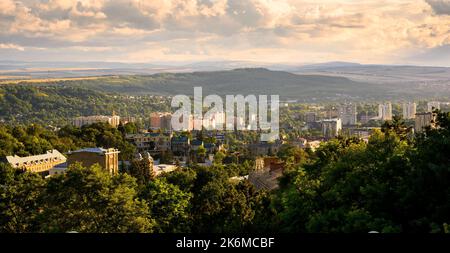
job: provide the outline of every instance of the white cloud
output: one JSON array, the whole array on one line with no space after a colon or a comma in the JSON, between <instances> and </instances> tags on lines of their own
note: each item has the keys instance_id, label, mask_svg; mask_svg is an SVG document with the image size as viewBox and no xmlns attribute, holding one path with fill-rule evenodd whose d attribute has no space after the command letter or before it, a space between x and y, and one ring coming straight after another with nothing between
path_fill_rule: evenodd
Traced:
<instances>
[{"instance_id":1,"label":"white cloud","mask_svg":"<svg viewBox=\"0 0 450 253\"><path fill-rule=\"evenodd\" d=\"M370 62L391 62L407 57L409 53L450 44L450 15L446 15L450 0L294 0L154 0L150 1L136 0L1 0L0 5L0 43L33 46L54 50L66 47L68 53L78 54L83 49L104 53L105 58L124 58L129 61L146 59L148 55L165 60L218 58L271 61L309 61L313 59L346 60Z\"/></svg>"},{"instance_id":2,"label":"white cloud","mask_svg":"<svg viewBox=\"0 0 450 253\"><path fill-rule=\"evenodd\" d=\"M0 49L9 49L21 51L25 51L25 48L15 44L10 44L12 43L6 44L0 43Z\"/></svg>"}]
</instances>

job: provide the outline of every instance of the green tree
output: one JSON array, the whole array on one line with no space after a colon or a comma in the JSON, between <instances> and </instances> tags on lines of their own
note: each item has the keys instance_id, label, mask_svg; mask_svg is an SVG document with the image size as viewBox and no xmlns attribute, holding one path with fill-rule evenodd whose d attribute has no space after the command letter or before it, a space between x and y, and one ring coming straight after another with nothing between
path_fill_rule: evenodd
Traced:
<instances>
[{"instance_id":1,"label":"green tree","mask_svg":"<svg viewBox=\"0 0 450 253\"><path fill-rule=\"evenodd\" d=\"M0 162L0 232L14 233L33 232L39 232L39 214L42 209L42 193L45 189L46 183L38 174L20 171L12 168L8 165Z\"/></svg>"},{"instance_id":2,"label":"green tree","mask_svg":"<svg viewBox=\"0 0 450 253\"><path fill-rule=\"evenodd\" d=\"M149 183L141 195L142 199L146 200L149 206L151 218L156 220L155 232L174 233L189 232L191 224L190 207L190 201L192 197L192 194L188 192L184 192L174 185L169 183L163 178L161 179L157 179Z\"/></svg>"},{"instance_id":3,"label":"green tree","mask_svg":"<svg viewBox=\"0 0 450 253\"><path fill-rule=\"evenodd\" d=\"M137 186L135 179L125 174L112 176L98 166L94 166L90 168L84 168L78 164L69 168L66 174L51 178L48 182L45 194L45 205L41 216L43 220L42 230L46 232L65 232L70 231L103 233L122 232L153 232L154 222L149 216L149 210L146 202L138 199L136 190Z\"/></svg>"}]
</instances>

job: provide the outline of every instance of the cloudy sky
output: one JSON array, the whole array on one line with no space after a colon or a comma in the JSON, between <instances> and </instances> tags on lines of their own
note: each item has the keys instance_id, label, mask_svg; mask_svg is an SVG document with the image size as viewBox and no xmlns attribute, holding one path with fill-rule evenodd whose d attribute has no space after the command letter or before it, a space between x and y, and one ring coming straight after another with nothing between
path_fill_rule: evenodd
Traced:
<instances>
[{"instance_id":1,"label":"cloudy sky","mask_svg":"<svg viewBox=\"0 0 450 253\"><path fill-rule=\"evenodd\" d=\"M450 66L450 0L0 0L0 60L57 61L107 61L138 62L232 60L278 63L307 63L333 61L347 61L369 63L440 65Z\"/></svg>"}]
</instances>

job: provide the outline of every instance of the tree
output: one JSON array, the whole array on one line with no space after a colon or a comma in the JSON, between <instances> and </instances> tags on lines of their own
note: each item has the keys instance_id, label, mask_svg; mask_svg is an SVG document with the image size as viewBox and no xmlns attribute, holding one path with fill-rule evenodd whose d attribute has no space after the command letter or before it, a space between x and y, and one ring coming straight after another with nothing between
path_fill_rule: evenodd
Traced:
<instances>
[{"instance_id":1,"label":"tree","mask_svg":"<svg viewBox=\"0 0 450 253\"><path fill-rule=\"evenodd\" d=\"M127 172L128 174L132 176L136 179L139 186L144 186L148 184L149 182L155 178L155 173L153 169L153 161L151 157L144 157L140 159L133 159L130 166L128 167Z\"/></svg>"},{"instance_id":2,"label":"tree","mask_svg":"<svg viewBox=\"0 0 450 253\"><path fill-rule=\"evenodd\" d=\"M214 159L213 163L216 165L221 165L223 160L226 156L225 153L221 152L223 151L219 151L214 155Z\"/></svg>"},{"instance_id":3,"label":"tree","mask_svg":"<svg viewBox=\"0 0 450 253\"><path fill-rule=\"evenodd\" d=\"M42 228L43 232L65 232L70 231L103 233L124 232L153 232L154 222L149 216L149 210L146 202L138 199L136 189L137 187L136 180L126 174L112 176L97 166L89 168L84 168L78 164L69 168L66 174L51 178L48 182L45 194L45 204L41 217L43 219Z\"/></svg>"},{"instance_id":4,"label":"tree","mask_svg":"<svg viewBox=\"0 0 450 253\"><path fill-rule=\"evenodd\" d=\"M46 183L39 175L14 169L8 165L0 162L0 232L14 233L35 232L39 232L39 214L42 209L42 192L44 191Z\"/></svg>"},{"instance_id":5,"label":"tree","mask_svg":"<svg viewBox=\"0 0 450 253\"><path fill-rule=\"evenodd\" d=\"M237 231L241 231L250 224L254 217L255 213L244 193L237 190L235 186L230 183L226 180L214 180L209 182L200 190L199 194L195 196L193 209L194 215L194 225L193 230L196 232L203 232L223 233Z\"/></svg>"},{"instance_id":6,"label":"tree","mask_svg":"<svg viewBox=\"0 0 450 253\"><path fill-rule=\"evenodd\" d=\"M149 183L144 191L141 195L141 199L145 199L149 206L151 218L156 221L155 232L172 233L185 233L190 231L191 222L190 209L190 201L192 197L191 193L182 191L179 187L169 183L163 178L157 179Z\"/></svg>"}]
</instances>

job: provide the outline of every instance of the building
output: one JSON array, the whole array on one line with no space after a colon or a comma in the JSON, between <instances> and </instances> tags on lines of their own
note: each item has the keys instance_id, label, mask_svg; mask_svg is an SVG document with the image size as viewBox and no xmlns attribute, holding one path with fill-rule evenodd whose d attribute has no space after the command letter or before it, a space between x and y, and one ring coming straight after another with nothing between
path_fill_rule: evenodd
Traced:
<instances>
[{"instance_id":1,"label":"building","mask_svg":"<svg viewBox=\"0 0 450 253\"><path fill-rule=\"evenodd\" d=\"M337 119L331 119L323 120L322 123L322 133L324 137L328 139L336 137L339 135L342 129L342 122L340 118L335 118Z\"/></svg>"},{"instance_id":2,"label":"building","mask_svg":"<svg viewBox=\"0 0 450 253\"><path fill-rule=\"evenodd\" d=\"M389 102L387 102L387 103L379 105L379 109L378 118L381 120L385 121L392 120L393 117L392 112L392 104Z\"/></svg>"},{"instance_id":3,"label":"building","mask_svg":"<svg viewBox=\"0 0 450 253\"><path fill-rule=\"evenodd\" d=\"M199 140L192 140L190 144L190 149L193 151L197 151L200 147L204 147L204 145L203 141Z\"/></svg>"},{"instance_id":4,"label":"building","mask_svg":"<svg viewBox=\"0 0 450 253\"><path fill-rule=\"evenodd\" d=\"M307 112L305 115L305 122L308 123L313 123L317 121L317 113L315 112Z\"/></svg>"},{"instance_id":5,"label":"building","mask_svg":"<svg viewBox=\"0 0 450 253\"><path fill-rule=\"evenodd\" d=\"M6 160L13 168L20 169L26 171L45 174L49 172L49 170L60 164L66 163L66 157L59 152L60 151L53 149L55 150L48 151L44 154L36 155L32 156L22 157L16 155L12 156L6 156Z\"/></svg>"},{"instance_id":6,"label":"building","mask_svg":"<svg viewBox=\"0 0 450 253\"><path fill-rule=\"evenodd\" d=\"M281 147L282 144L280 140L273 142L265 142L253 143L249 145L250 154L253 156L268 156L277 154Z\"/></svg>"},{"instance_id":7,"label":"building","mask_svg":"<svg viewBox=\"0 0 450 253\"><path fill-rule=\"evenodd\" d=\"M208 130L221 130L224 128L225 120L225 113L223 112L213 112L215 113L211 113L208 115L204 115L203 120L203 127ZM256 115L251 115L250 118L250 120L254 120L256 123Z\"/></svg>"},{"instance_id":8,"label":"building","mask_svg":"<svg viewBox=\"0 0 450 253\"><path fill-rule=\"evenodd\" d=\"M171 140L171 148L174 155L179 156L185 156L189 153L190 145L190 141L188 137L186 136L179 136L175 137L172 137Z\"/></svg>"},{"instance_id":9,"label":"building","mask_svg":"<svg viewBox=\"0 0 450 253\"><path fill-rule=\"evenodd\" d=\"M427 112L425 113L417 113L416 116L415 121L415 125L414 129L416 133L422 132L426 127L435 127L436 115L436 114L431 112Z\"/></svg>"},{"instance_id":10,"label":"building","mask_svg":"<svg viewBox=\"0 0 450 253\"><path fill-rule=\"evenodd\" d=\"M87 167L97 164L107 171L112 174L118 174L118 156L120 152L119 150L112 148L108 149L98 148L87 148L80 150L69 152L67 162L69 166L78 162L82 164L82 166Z\"/></svg>"},{"instance_id":11,"label":"building","mask_svg":"<svg viewBox=\"0 0 450 253\"><path fill-rule=\"evenodd\" d=\"M357 123L357 108L355 104L346 104L339 107L338 114L339 117L342 121L342 125L356 125Z\"/></svg>"},{"instance_id":12,"label":"building","mask_svg":"<svg viewBox=\"0 0 450 253\"><path fill-rule=\"evenodd\" d=\"M366 113L367 114L361 115L360 120L360 121L362 124L366 124L374 117L372 116L371 116Z\"/></svg>"},{"instance_id":13,"label":"building","mask_svg":"<svg viewBox=\"0 0 450 253\"><path fill-rule=\"evenodd\" d=\"M67 169L67 162L60 164L54 167L49 170L49 173L47 177L50 177L65 174Z\"/></svg>"},{"instance_id":14,"label":"building","mask_svg":"<svg viewBox=\"0 0 450 253\"><path fill-rule=\"evenodd\" d=\"M263 189L268 191L276 189L279 187L278 182L278 178L280 178L283 174L285 163L281 161L275 157L260 157L255 159L255 169L249 174L248 179L250 183L254 185L256 189L261 190Z\"/></svg>"},{"instance_id":15,"label":"building","mask_svg":"<svg viewBox=\"0 0 450 253\"><path fill-rule=\"evenodd\" d=\"M171 150L171 140L172 134L167 133L154 132L154 133L127 134L125 139L134 144L137 148L139 152L149 152L153 154L157 154L169 151Z\"/></svg>"},{"instance_id":16,"label":"building","mask_svg":"<svg viewBox=\"0 0 450 253\"><path fill-rule=\"evenodd\" d=\"M158 130L171 131L172 128L171 125L172 114L171 113L167 113L155 112L150 114L150 129L154 130Z\"/></svg>"},{"instance_id":17,"label":"building","mask_svg":"<svg viewBox=\"0 0 450 253\"><path fill-rule=\"evenodd\" d=\"M403 103L403 118L406 119L414 119L416 115L417 105L418 104L409 102L407 103Z\"/></svg>"},{"instance_id":18,"label":"building","mask_svg":"<svg viewBox=\"0 0 450 253\"><path fill-rule=\"evenodd\" d=\"M136 123L136 119L135 117L127 116L125 117L121 117L120 120L121 124L124 125L128 124L129 123Z\"/></svg>"},{"instance_id":19,"label":"building","mask_svg":"<svg viewBox=\"0 0 450 253\"><path fill-rule=\"evenodd\" d=\"M85 125L91 125L89 124L99 123L104 122L102 123L107 123L114 127L118 127L120 123L120 116L115 116L117 115L109 116L97 115L95 116L77 117L72 120L72 124L77 127L81 127Z\"/></svg>"},{"instance_id":20,"label":"building","mask_svg":"<svg viewBox=\"0 0 450 253\"><path fill-rule=\"evenodd\" d=\"M427 112L432 112L437 109L438 110L440 110L440 102L436 101L430 101L432 102L428 102L427 105Z\"/></svg>"}]
</instances>

